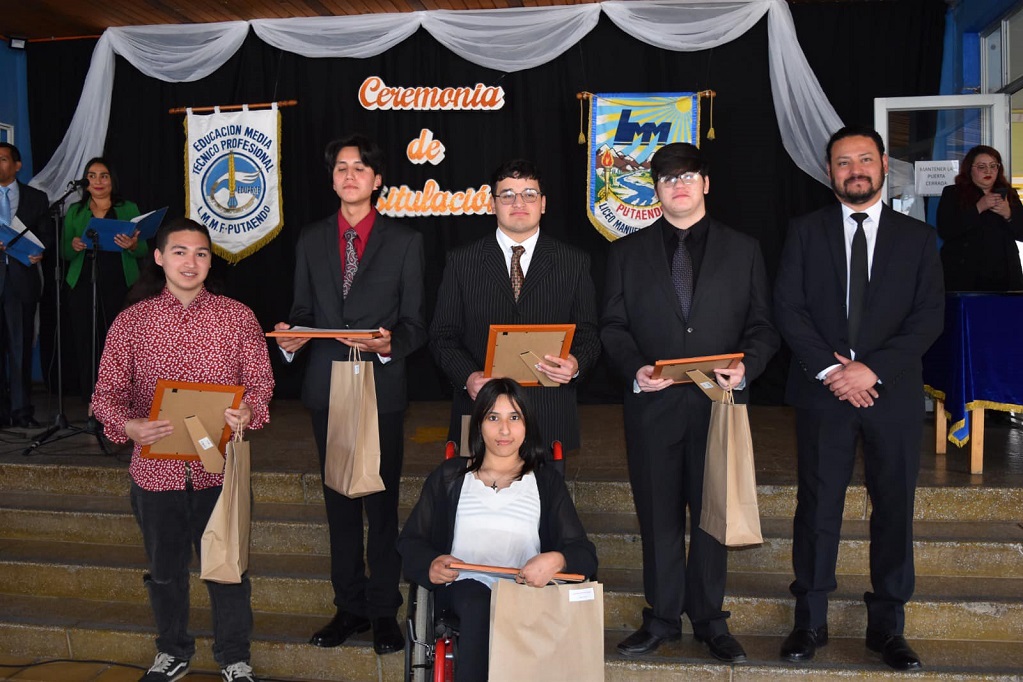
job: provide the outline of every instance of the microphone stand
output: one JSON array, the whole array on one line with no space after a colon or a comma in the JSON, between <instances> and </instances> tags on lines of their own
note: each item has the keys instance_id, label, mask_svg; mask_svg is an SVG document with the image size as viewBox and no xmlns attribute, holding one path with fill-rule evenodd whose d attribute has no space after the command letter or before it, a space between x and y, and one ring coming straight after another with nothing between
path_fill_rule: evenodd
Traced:
<instances>
[{"instance_id":1,"label":"microphone stand","mask_svg":"<svg viewBox=\"0 0 1023 682\"><path fill-rule=\"evenodd\" d=\"M64 267L62 251L66 212L65 201L79 189L79 184L72 182L65 193L50 205L50 211L55 222L57 239L56 244L57 260L54 277L56 313L56 341L55 348L57 363L57 414L52 425L38 435L22 453L25 457L33 455L36 449L43 445L55 442L81 434L94 436L105 456L111 454L99 431L92 433L87 429L71 425L64 411L62 320L61 292ZM92 255L93 335L93 381L95 381L96 295L96 275L95 250L98 236L93 240Z\"/></svg>"}]
</instances>

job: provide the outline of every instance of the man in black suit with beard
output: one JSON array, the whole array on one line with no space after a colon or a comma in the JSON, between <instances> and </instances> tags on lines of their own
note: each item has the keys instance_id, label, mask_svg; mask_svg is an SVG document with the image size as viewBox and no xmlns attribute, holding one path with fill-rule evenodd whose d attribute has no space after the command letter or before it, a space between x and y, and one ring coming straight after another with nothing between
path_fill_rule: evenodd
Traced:
<instances>
[{"instance_id":1,"label":"man in black suit with beard","mask_svg":"<svg viewBox=\"0 0 1023 682\"><path fill-rule=\"evenodd\" d=\"M942 331L944 298L943 281L934 228L887 208L881 198L888 162L880 136L871 128L849 127L837 131L827 144L826 159L831 184L839 203L794 220L789 227L776 285L775 308L778 326L793 355L787 386L787 399L797 410L798 490L793 539L795 626L781 647L782 659L806 662L828 641L827 613L829 593L836 589L836 566L845 495L853 470L857 439L862 438L865 482L872 506L870 525L870 569L872 590L864 595L867 607L866 645L895 670L919 670L922 662L903 637L904 606L914 592L913 510L923 427L923 389L921 357Z\"/></svg>"},{"instance_id":2,"label":"man in black suit with beard","mask_svg":"<svg viewBox=\"0 0 1023 682\"><path fill-rule=\"evenodd\" d=\"M402 601L399 590L400 558L396 550L398 493L403 455L403 418L407 403L405 359L426 342L423 282L424 254L421 234L377 213L373 206L383 180L383 152L375 143L358 134L329 143L324 156L341 206L337 212L304 228L297 243L294 299L288 323L278 323L274 329L287 329L294 325L333 329L378 329L382 337L361 341L311 340L302 394L304 404L310 410L322 474L324 470L332 361L347 360L350 346L373 355L381 455L380 471L386 490L353 500L323 485L330 537L332 585L337 612L332 621L313 635L310 643L323 647L338 646L354 633L373 629L374 648L378 655L403 650L404 640L395 618ZM287 354L297 352L308 340L281 339L278 344ZM363 558L363 510L368 522L365 564Z\"/></svg>"},{"instance_id":3,"label":"man in black suit with beard","mask_svg":"<svg viewBox=\"0 0 1023 682\"><path fill-rule=\"evenodd\" d=\"M430 331L430 346L438 364L454 386L449 437L458 443L462 416L470 413L478 390L489 380L483 376L490 324L576 324L576 329L567 359L547 355L538 366L558 387L527 387L525 391L537 417L544 442L561 441L567 452L580 447L576 384L594 365L600 354L595 296L588 255L549 236L539 228L547 204L539 171L529 160L512 160L501 165L492 177L493 208L497 223L496 234L490 234L449 254Z\"/></svg>"},{"instance_id":4,"label":"man in black suit with beard","mask_svg":"<svg viewBox=\"0 0 1023 682\"><path fill-rule=\"evenodd\" d=\"M9 424L23 428L35 428L41 426L34 418L34 409L31 402L32 354L35 315L41 292L41 273L37 264L42 260L42 254L29 257L30 265L26 265L2 252L5 246L0 242L0 324L0 365L6 362L7 385L0 388L0 428ZM9 143L3 141L0 145L0 221L10 226L16 217L47 247L54 242L53 224L48 211L49 201L43 192L17 181L16 176L22 165L19 149Z\"/></svg>"},{"instance_id":5,"label":"man in black suit with beard","mask_svg":"<svg viewBox=\"0 0 1023 682\"><path fill-rule=\"evenodd\" d=\"M680 639L682 613L688 614L696 639L707 643L713 656L728 663L746 660L744 649L728 631L728 613L722 610L727 566L727 548L700 528L705 452L712 403L696 385L672 385L672 379L651 377L657 360L744 352L745 358L736 368L716 370L720 386L735 389L736 402L748 401L748 383L759 376L780 342L771 321L767 274L757 241L712 219L706 214L705 197L710 187L708 168L698 147L678 142L660 148L651 159L651 173L664 215L657 222L610 245L601 336L608 358L627 382L624 407L629 476L642 535L644 590L649 607L644 610L642 627L617 646L626 657L651 653L664 642ZM685 542L687 506L691 522L691 541L687 560Z\"/></svg>"}]
</instances>

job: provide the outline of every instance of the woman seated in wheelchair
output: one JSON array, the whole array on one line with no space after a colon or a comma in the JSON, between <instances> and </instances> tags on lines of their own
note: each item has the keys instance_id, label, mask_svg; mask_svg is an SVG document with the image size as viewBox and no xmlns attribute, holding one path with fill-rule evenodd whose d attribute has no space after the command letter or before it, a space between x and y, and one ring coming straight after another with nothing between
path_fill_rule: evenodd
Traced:
<instances>
[{"instance_id":1,"label":"woman seated in wheelchair","mask_svg":"<svg viewBox=\"0 0 1023 682\"><path fill-rule=\"evenodd\" d=\"M397 541L407 579L433 591L435 613L449 612L460 619L456 682L487 680L491 586L500 578L494 575L453 569L451 563L466 563L519 568L515 581L538 588L547 585L558 571L594 576L598 565L594 545L587 538L561 474L548 464L548 448L542 443L533 414L518 383L509 379L493 379L481 389L475 401L469 429L469 458L457 457L446 461L427 478L420 498Z\"/></svg>"}]
</instances>

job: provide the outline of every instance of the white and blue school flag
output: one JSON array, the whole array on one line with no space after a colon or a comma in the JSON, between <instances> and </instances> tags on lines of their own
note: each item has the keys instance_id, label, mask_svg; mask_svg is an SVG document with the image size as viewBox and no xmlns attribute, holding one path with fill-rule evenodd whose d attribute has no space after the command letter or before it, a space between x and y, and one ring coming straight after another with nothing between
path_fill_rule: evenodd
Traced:
<instances>
[{"instance_id":1,"label":"white and blue school flag","mask_svg":"<svg viewBox=\"0 0 1023 682\"><path fill-rule=\"evenodd\" d=\"M684 142L699 146L700 116L700 93L606 93L591 95L589 133L588 137L587 214L595 228L610 241L637 231L651 224L661 216L661 207L654 191L654 181L650 173L650 159L659 148L669 143Z\"/></svg>"},{"instance_id":2,"label":"white and blue school flag","mask_svg":"<svg viewBox=\"0 0 1023 682\"><path fill-rule=\"evenodd\" d=\"M247 107L235 112L220 112L217 107L212 115L197 115L187 108L185 117L186 139L185 161L186 165L186 209L188 217L205 225L210 231L214 252L233 264L257 251L278 235L283 225L280 170L280 113L275 102L271 108L251 111Z\"/></svg>"}]
</instances>

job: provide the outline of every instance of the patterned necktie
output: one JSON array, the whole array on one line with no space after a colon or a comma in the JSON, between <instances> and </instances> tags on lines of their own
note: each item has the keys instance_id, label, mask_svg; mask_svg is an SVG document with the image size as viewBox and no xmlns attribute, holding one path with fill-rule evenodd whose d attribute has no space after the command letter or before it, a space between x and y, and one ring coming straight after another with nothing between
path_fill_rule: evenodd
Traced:
<instances>
[{"instance_id":1,"label":"patterned necktie","mask_svg":"<svg viewBox=\"0 0 1023 682\"><path fill-rule=\"evenodd\" d=\"M511 284L515 301L517 302L519 298L524 281L524 274L522 269L520 259L526 248L520 245L512 246L511 266L510 270Z\"/></svg>"},{"instance_id":2,"label":"patterned necktie","mask_svg":"<svg viewBox=\"0 0 1023 682\"><path fill-rule=\"evenodd\" d=\"M678 230L678 243L672 261L671 276L678 299L681 311L685 319L688 320L692 303L693 289L693 266L691 256L685 242L690 237L690 230Z\"/></svg>"},{"instance_id":3,"label":"patterned necktie","mask_svg":"<svg viewBox=\"0 0 1023 682\"><path fill-rule=\"evenodd\" d=\"M862 320L868 285L869 276L866 238L863 223L869 216L864 213L854 213L850 216L858 224L851 244L849 289L848 326L849 341L851 350L856 351L858 336Z\"/></svg>"},{"instance_id":4,"label":"patterned necktie","mask_svg":"<svg viewBox=\"0 0 1023 682\"><path fill-rule=\"evenodd\" d=\"M0 223L10 226L11 222L11 208L10 199L8 194L10 187L0 187Z\"/></svg>"},{"instance_id":5,"label":"patterned necktie","mask_svg":"<svg viewBox=\"0 0 1023 682\"><path fill-rule=\"evenodd\" d=\"M344 236L346 241L345 252L345 260L343 276L343 297L347 298L354 278L358 269L358 257L354 242L358 235L352 227L345 231Z\"/></svg>"}]
</instances>

